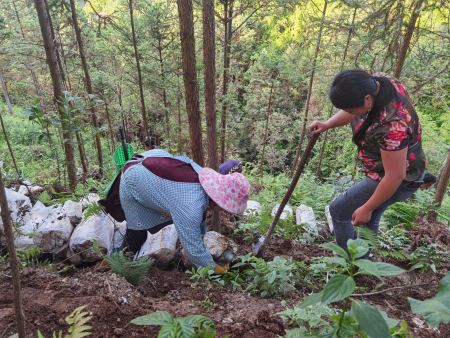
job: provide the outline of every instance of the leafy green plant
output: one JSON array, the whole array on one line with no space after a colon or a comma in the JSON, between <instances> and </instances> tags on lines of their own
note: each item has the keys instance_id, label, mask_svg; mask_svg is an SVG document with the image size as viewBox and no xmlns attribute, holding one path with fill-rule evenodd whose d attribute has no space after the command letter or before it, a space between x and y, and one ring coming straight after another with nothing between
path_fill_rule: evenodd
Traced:
<instances>
[{"instance_id":1,"label":"leafy green plant","mask_svg":"<svg viewBox=\"0 0 450 338\"><path fill-rule=\"evenodd\" d=\"M133 324L143 326L161 326L158 336L158 338L168 337L179 338L214 338L216 335L216 331L213 322L207 317L200 315L194 315L178 318L173 317L171 314L165 311L155 311L157 312L135 318L130 322Z\"/></svg>"},{"instance_id":2,"label":"leafy green plant","mask_svg":"<svg viewBox=\"0 0 450 338\"><path fill-rule=\"evenodd\" d=\"M397 202L389 207L383 215L383 219L387 222L389 226L394 226L402 224L407 227L412 227L419 214L419 209L414 205L410 203L402 202Z\"/></svg>"},{"instance_id":3,"label":"leafy green plant","mask_svg":"<svg viewBox=\"0 0 450 338\"><path fill-rule=\"evenodd\" d=\"M193 283L194 286L204 286L210 283L216 283L222 286L230 287L235 290L241 290L244 282L241 275L239 271L235 270L230 270L221 275L214 274L214 269L208 266L204 267L194 268L185 272L190 275L190 279Z\"/></svg>"},{"instance_id":4,"label":"leafy green plant","mask_svg":"<svg viewBox=\"0 0 450 338\"><path fill-rule=\"evenodd\" d=\"M134 285L138 285L142 280L150 267L153 263L153 260L150 258L142 258L135 261L125 255L122 250L114 253L110 256L105 258L105 259L111 268L112 271L122 276L129 282Z\"/></svg>"},{"instance_id":5,"label":"leafy green plant","mask_svg":"<svg viewBox=\"0 0 450 338\"><path fill-rule=\"evenodd\" d=\"M383 276L394 276L405 271L391 264L380 262L372 262L363 258L369 251L369 243L362 239L349 239L347 243L348 251L333 243L326 243L321 246L332 251L338 256L321 258L323 262L335 267L339 272L332 276L321 291L310 295L298 306L299 308L287 313L292 319L292 313L300 314L294 317L307 324L304 329L299 328L288 334L319 334L323 336L353 337L365 333L372 337L391 337L391 332L401 332L395 328L398 322L387 320L387 316L373 306L355 299L350 298L356 288L355 276L362 274L371 275L379 278ZM324 306L341 301L343 305L339 313L330 313ZM311 315L311 310L321 306L321 313L319 317ZM324 316L328 319L325 321L319 320Z\"/></svg>"},{"instance_id":6,"label":"leafy green plant","mask_svg":"<svg viewBox=\"0 0 450 338\"><path fill-rule=\"evenodd\" d=\"M410 269L411 271L417 269L422 271L431 270L436 273L438 266L446 259L448 255L448 251L443 251L436 243L432 243L425 246L420 246L408 256L409 263L412 265Z\"/></svg>"},{"instance_id":7,"label":"leafy green plant","mask_svg":"<svg viewBox=\"0 0 450 338\"><path fill-rule=\"evenodd\" d=\"M40 259L42 252L40 248L36 246L32 246L28 248L17 248L16 250L18 259L24 267L41 267L50 265L52 263L48 260L44 260Z\"/></svg>"},{"instance_id":8,"label":"leafy green plant","mask_svg":"<svg viewBox=\"0 0 450 338\"><path fill-rule=\"evenodd\" d=\"M80 338L85 337L91 335L92 326L86 325L92 318L89 312L84 311L86 304L77 308L69 315L65 319L66 323L69 325L68 334L63 335L62 331L57 332L53 332L52 337L55 338ZM38 338L45 338L45 336L38 330L37 334Z\"/></svg>"},{"instance_id":9,"label":"leafy green plant","mask_svg":"<svg viewBox=\"0 0 450 338\"><path fill-rule=\"evenodd\" d=\"M272 261L268 262L260 258L255 257L248 253L246 256L240 256L240 263L236 264L233 268L248 267L242 272L245 283L244 290L253 293L257 293L262 297L278 296L295 290L295 284L299 279L299 266L293 261L276 256Z\"/></svg>"},{"instance_id":10,"label":"leafy green plant","mask_svg":"<svg viewBox=\"0 0 450 338\"><path fill-rule=\"evenodd\" d=\"M450 272L447 272L446 276L440 281L439 286L438 292L433 298L422 301L412 298L408 298L413 313L423 316L428 324L433 327L438 327L440 323L446 323L446 324L450 322Z\"/></svg>"}]
</instances>

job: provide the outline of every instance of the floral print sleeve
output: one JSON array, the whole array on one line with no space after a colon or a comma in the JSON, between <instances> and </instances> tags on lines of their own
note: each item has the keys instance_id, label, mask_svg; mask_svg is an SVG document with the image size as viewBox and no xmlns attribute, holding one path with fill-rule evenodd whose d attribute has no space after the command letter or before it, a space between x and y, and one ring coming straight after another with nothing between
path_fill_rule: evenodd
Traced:
<instances>
[{"instance_id":1,"label":"floral print sleeve","mask_svg":"<svg viewBox=\"0 0 450 338\"><path fill-rule=\"evenodd\" d=\"M408 125L403 121L395 120L382 125L377 129L382 129L375 135L377 143L380 149L387 151L397 151L408 147L409 143L410 136L409 129Z\"/></svg>"},{"instance_id":2,"label":"floral print sleeve","mask_svg":"<svg viewBox=\"0 0 450 338\"><path fill-rule=\"evenodd\" d=\"M358 155L363 165L363 171L369 177L377 181L381 180L384 175L384 170L381 157L381 150L386 151L396 151L407 148L407 166L406 181L414 181L422 174L425 169L426 160L422 149L421 140L421 128L418 116L410 101L407 93L402 83L395 79L382 74L374 74L374 76L381 76L388 77L396 90L396 96L380 113L377 119L368 127L363 138L358 145ZM368 116L365 115L361 116L356 116L352 124L353 131L355 134Z\"/></svg>"}]
</instances>

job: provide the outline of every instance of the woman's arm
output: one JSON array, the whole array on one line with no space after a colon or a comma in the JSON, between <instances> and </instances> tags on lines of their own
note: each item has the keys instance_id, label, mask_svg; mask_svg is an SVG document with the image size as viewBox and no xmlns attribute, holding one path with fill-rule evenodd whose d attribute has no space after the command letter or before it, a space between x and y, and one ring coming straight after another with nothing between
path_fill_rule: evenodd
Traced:
<instances>
[{"instance_id":1,"label":"woman's arm","mask_svg":"<svg viewBox=\"0 0 450 338\"><path fill-rule=\"evenodd\" d=\"M328 129L337 127L345 125L349 123L354 119L354 115L351 114L343 110L339 110L336 114L331 117L326 121L313 121L309 127L310 132L314 134L321 133L327 130Z\"/></svg>"},{"instance_id":2,"label":"woman's arm","mask_svg":"<svg viewBox=\"0 0 450 338\"><path fill-rule=\"evenodd\" d=\"M359 208L353 213L352 220L353 225L358 225L365 224L371 220L372 212L392 196L396 191L406 176L407 154L408 149L407 147L397 151L389 151L381 150L381 156L385 174L372 195L366 203Z\"/></svg>"}]
</instances>

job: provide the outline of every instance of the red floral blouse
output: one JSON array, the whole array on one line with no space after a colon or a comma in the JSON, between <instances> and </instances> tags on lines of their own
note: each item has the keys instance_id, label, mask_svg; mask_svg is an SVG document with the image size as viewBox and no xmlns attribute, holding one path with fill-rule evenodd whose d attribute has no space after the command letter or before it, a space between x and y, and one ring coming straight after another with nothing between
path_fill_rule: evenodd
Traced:
<instances>
[{"instance_id":1,"label":"red floral blouse","mask_svg":"<svg viewBox=\"0 0 450 338\"><path fill-rule=\"evenodd\" d=\"M406 181L414 181L420 177L425 170L426 162L421 143L421 126L416 112L402 83L395 79L382 74L374 74L377 76L384 76L389 78L397 92L396 97L384 109L379 115L378 119L372 123L366 131L364 136L358 145L358 157L362 161L364 173L369 177L379 182L384 175L384 170L381 157L381 150L390 151L396 151L408 147L407 158L407 168ZM356 133L366 118L368 114L360 116L356 116L351 124L353 133Z\"/></svg>"}]
</instances>

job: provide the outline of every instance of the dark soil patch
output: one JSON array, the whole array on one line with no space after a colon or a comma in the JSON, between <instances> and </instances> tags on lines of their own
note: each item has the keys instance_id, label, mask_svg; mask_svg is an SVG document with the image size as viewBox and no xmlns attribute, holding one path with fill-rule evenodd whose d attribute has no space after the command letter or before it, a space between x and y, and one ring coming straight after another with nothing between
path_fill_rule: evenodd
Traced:
<instances>
[{"instance_id":1,"label":"dark soil patch","mask_svg":"<svg viewBox=\"0 0 450 338\"><path fill-rule=\"evenodd\" d=\"M288 326L277 314L283 309L280 299L266 299L240 292L236 292L216 285L192 286L188 275L182 271L177 270L175 263L171 270L162 270L152 267L144 281L139 287L132 286L121 277L112 273L104 263L70 272L62 276L42 268L24 268L21 273L27 332L29 337L35 337L39 328L47 338L55 330L67 330L64 318L80 305L86 305L92 316L93 337L156 337L159 329L155 327L139 327L129 323L133 318L159 310L167 311L176 316L184 316L194 314L202 314L214 321L219 337L277 337L283 335ZM440 266L438 273L414 271L380 281L376 278L365 276L357 276L358 293L373 293L358 298L380 307L393 318L406 320L413 337L450 337L450 325L441 325L438 330L428 327L422 318L411 313L407 298L426 299L436 295L439 281L445 274L448 267ZM270 259L276 256L290 257L309 263L315 258L332 254L328 251L323 249L317 244L304 244L274 236L266 250L263 258ZM15 327L10 273L5 263L0 263L0 337L8 337L15 332ZM298 292L284 297L289 305L294 305L311 291L306 284ZM251 251L251 243L240 238L236 238L240 248L240 255ZM391 291L375 293L387 289ZM382 260L375 256L374 260Z\"/></svg>"},{"instance_id":2,"label":"dark soil patch","mask_svg":"<svg viewBox=\"0 0 450 338\"><path fill-rule=\"evenodd\" d=\"M285 325L276 313L282 310L281 301L273 299L263 299L217 287L192 287L187 275L177 270L164 271L156 268L151 268L143 284L136 288L117 275L102 269L88 268L76 271L72 276L62 277L43 268L25 269L21 273L27 333L29 337L35 337L38 329L47 337L55 330L66 330L64 319L72 310L81 305L87 305L87 309L92 315L93 337L156 337L159 328L139 327L128 323L135 317L159 310L167 311L176 316L184 316L194 314L203 314L214 321L219 337L226 335L233 337L253 337L256 331L259 337L276 337L284 333ZM12 293L9 274L3 265L0 277L0 337L8 337L15 332Z\"/></svg>"},{"instance_id":3,"label":"dark soil patch","mask_svg":"<svg viewBox=\"0 0 450 338\"><path fill-rule=\"evenodd\" d=\"M422 243L429 244L436 243L448 248L450 247L450 234L448 226L436 221L430 221L427 217L423 217L417 222L421 225L414 227L407 232L412 241L412 248L414 249L418 247Z\"/></svg>"}]
</instances>

